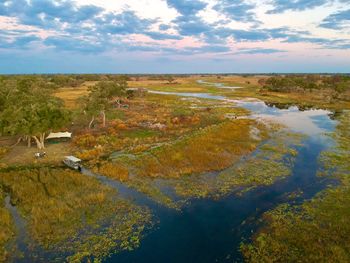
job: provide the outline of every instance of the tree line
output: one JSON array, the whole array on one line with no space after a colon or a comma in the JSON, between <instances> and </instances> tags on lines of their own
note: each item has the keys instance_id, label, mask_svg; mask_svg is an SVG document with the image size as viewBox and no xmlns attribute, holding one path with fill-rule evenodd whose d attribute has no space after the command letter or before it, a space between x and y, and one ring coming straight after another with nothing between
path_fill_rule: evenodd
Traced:
<instances>
[{"instance_id":1,"label":"tree line","mask_svg":"<svg viewBox=\"0 0 350 263\"><path fill-rule=\"evenodd\" d=\"M263 90L278 92L288 92L309 91L327 89L329 89L338 93L343 93L350 90L350 76L346 75L286 75L284 76L273 76L267 79L262 79L258 82L263 86Z\"/></svg>"}]
</instances>

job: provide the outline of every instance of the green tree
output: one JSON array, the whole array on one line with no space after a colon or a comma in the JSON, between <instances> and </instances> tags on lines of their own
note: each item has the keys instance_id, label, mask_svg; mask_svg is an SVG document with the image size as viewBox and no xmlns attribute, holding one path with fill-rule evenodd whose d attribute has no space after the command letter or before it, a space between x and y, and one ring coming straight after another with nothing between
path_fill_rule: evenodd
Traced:
<instances>
[{"instance_id":1,"label":"green tree","mask_svg":"<svg viewBox=\"0 0 350 263\"><path fill-rule=\"evenodd\" d=\"M166 75L165 78L168 82L168 84L171 84L176 80L172 77L174 76L168 75Z\"/></svg>"},{"instance_id":2,"label":"green tree","mask_svg":"<svg viewBox=\"0 0 350 263\"><path fill-rule=\"evenodd\" d=\"M63 109L63 105L62 101L56 98L51 95L51 90L47 88L41 80L39 81L31 77L27 77L9 81L0 87L0 94L7 94L6 100L1 100L0 105L2 109L0 116L1 132L4 134L26 138L28 142L29 147L32 139L34 139L39 149L45 148L45 137L48 132L61 128L68 123L70 116L68 111Z\"/></svg>"},{"instance_id":3,"label":"green tree","mask_svg":"<svg viewBox=\"0 0 350 263\"><path fill-rule=\"evenodd\" d=\"M96 116L100 114L102 118L102 124L104 128L106 125L106 111L113 107L114 103L120 104L119 102L121 98L127 96L127 80L123 77L119 77L119 79L112 81L104 81L100 82L93 86L89 90L90 92L88 97L86 99L86 105L85 110L87 114L91 117L91 121L89 123L89 128L91 128L95 120Z\"/></svg>"}]
</instances>

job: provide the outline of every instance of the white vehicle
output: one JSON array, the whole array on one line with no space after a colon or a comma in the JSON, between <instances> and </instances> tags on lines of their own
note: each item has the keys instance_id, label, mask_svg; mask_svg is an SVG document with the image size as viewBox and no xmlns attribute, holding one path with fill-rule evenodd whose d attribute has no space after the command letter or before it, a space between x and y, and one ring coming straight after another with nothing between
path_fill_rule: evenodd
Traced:
<instances>
[{"instance_id":1,"label":"white vehicle","mask_svg":"<svg viewBox=\"0 0 350 263\"><path fill-rule=\"evenodd\" d=\"M69 167L76 170L81 171L82 168L81 161L80 159L73 156L66 156L64 160L63 159L63 163L67 165Z\"/></svg>"}]
</instances>

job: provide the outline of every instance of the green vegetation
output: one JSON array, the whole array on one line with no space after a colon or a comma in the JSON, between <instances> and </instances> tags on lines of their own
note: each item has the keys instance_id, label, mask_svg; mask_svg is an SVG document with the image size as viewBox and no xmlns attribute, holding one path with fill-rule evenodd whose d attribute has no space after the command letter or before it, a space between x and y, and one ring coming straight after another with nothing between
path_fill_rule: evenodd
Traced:
<instances>
[{"instance_id":1,"label":"green vegetation","mask_svg":"<svg viewBox=\"0 0 350 263\"><path fill-rule=\"evenodd\" d=\"M262 80L263 88L269 91L286 92L290 92L295 91L299 92L308 90L309 91L316 90L329 89L333 90L338 93L342 93L350 90L350 76L334 75L330 76L310 75L290 75L288 76L280 76L272 77L266 80Z\"/></svg>"},{"instance_id":2,"label":"green vegetation","mask_svg":"<svg viewBox=\"0 0 350 263\"><path fill-rule=\"evenodd\" d=\"M2 80L0 84L0 97L2 98L0 102L0 134L16 136L26 138L29 147L33 138L39 149L45 148L45 137L47 132L63 127L69 120L68 112L62 108L63 104L60 100L52 96L52 90L51 86L40 79L30 77L16 79Z\"/></svg>"},{"instance_id":3,"label":"green vegetation","mask_svg":"<svg viewBox=\"0 0 350 263\"><path fill-rule=\"evenodd\" d=\"M309 201L307 201L300 206L294 206L286 204L280 206L273 210L266 213L264 217L268 224L255 236L253 244L242 244L242 251L245 257L248 262L297 262L301 261L310 262L349 262L350 258L350 228L348 222L350 214L350 182L349 178L350 172L350 115L347 111L339 119L340 122L333 136L337 144L332 150L326 152L322 155L320 160L325 168L320 171L320 176L328 176L339 180L339 185L328 188Z\"/></svg>"},{"instance_id":4,"label":"green vegetation","mask_svg":"<svg viewBox=\"0 0 350 263\"><path fill-rule=\"evenodd\" d=\"M126 201L119 199L114 190L100 184L97 180L75 172L60 169L39 168L27 170L11 171L1 173L0 184L6 188L11 197L11 202L15 205L22 216L27 222L28 233L34 242L30 245L34 250L30 253L35 256L35 243L53 252L58 258L68 255L70 259L78 259L83 261L90 258L101 259L118 250L131 249L137 246L145 225L151 221L151 215L147 209L137 207ZM1 232L10 231L6 228L2 227ZM9 217L4 213L4 218ZM6 221L2 221L6 225Z\"/></svg>"},{"instance_id":5,"label":"green vegetation","mask_svg":"<svg viewBox=\"0 0 350 263\"><path fill-rule=\"evenodd\" d=\"M113 75L44 75L40 76L22 76L0 77L0 156L2 169L0 175L0 261L7 261L12 252L16 232L11 215L4 205L5 195L11 196L11 202L26 221L26 230L31 243L27 246L34 259L42 248L58 261L86 262L103 260L111 253L132 249L138 246L145 228L151 221L151 215L148 209L139 207L119 197L117 192L93 178L59 168L63 156L72 154L82 159L86 167L144 193L154 200L170 208L179 209L185 203L194 198L219 198L232 193L241 194L253 188L263 185L270 185L290 175L298 152L298 147L302 147L303 135L286 132L280 127L249 119L250 111L234 107L233 102L147 93L144 89L174 92L201 92L223 95L234 99L252 97L273 103L289 103L313 107L350 108L349 95L349 78L341 76L202 76L134 76L130 77ZM283 205L265 214L266 226L254 239L254 243L241 245L246 261L298 261L301 257L311 261L333 258L337 261L349 261L348 245L349 227L345 226L350 210L349 163L349 113L344 113L333 137L338 143L336 148L323 154L321 159L323 166L320 175L339 179L341 184L324 192L301 206ZM39 149L44 147L45 136L49 131L70 130L74 136L72 142L46 145L48 156L41 160L33 160L34 149L27 149L18 139L30 144L34 138ZM238 86L243 88L233 90L197 83L198 78L210 82L221 82L228 86ZM14 164L24 165L16 168Z\"/></svg>"},{"instance_id":6,"label":"green vegetation","mask_svg":"<svg viewBox=\"0 0 350 263\"><path fill-rule=\"evenodd\" d=\"M121 97L126 97L127 91L126 92L127 85L126 78L122 77L116 81L112 81L106 82L107 81L100 82L93 86L89 88L89 94L86 101L85 111L90 115L91 119L89 126L90 130L97 114L100 113L102 117L102 123L103 127L106 127L106 111L112 107L116 104L120 105L119 101ZM114 100L114 102L111 101Z\"/></svg>"},{"instance_id":7,"label":"green vegetation","mask_svg":"<svg viewBox=\"0 0 350 263\"><path fill-rule=\"evenodd\" d=\"M234 155L235 161L230 164L226 163L223 167L214 172L214 167L206 168L213 163L207 160L199 164L205 164L195 172L186 174L180 174L184 169L176 164L166 166L168 170L162 168L165 172L156 176L140 176L137 169L142 169L134 166L141 159L140 163L149 164L144 161L144 154L137 156L130 156L125 155L118 158L116 162L104 164L100 168L100 172L112 178L118 179L124 182L129 186L145 194L154 200L168 207L175 208L179 208L190 199L195 198L219 198L232 192L239 194L261 185L270 185L278 180L290 175L297 153L297 148L302 146L303 135L281 131L278 127L274 127L275 131L268 135L270 138L267 142L262 144L254 151L250 151L242 155ZM159 160L158 166L171 161L170 157L173 151L183 152L179 145L189 145L180 141L177 143L165 146L166 148L165 152L169 153L167 161ZM124 172L120 168L124 163L129 163L128 175L132 172L133 176L118 178ZM209 156L214 160L223 158L222 156L218 157L210 149ZM227 129L217 129L216 137L221 136L221 132L226 133ZM229 152L226 148L219 151L228 156ZM234 145L237 142L235 137L230 144ZM201 137L197 134L190 139ZM236 145L237 149L241 149L241 145ZM173 168L177 174L171 174ZM195 154L196 157L201 157L201 154ZM189 163L189 161L185 161L181 163ZM185 147L186 153L189 148ZM158 155L152 154L153 158ZM213 128L208 130L213 132ZM187 138L182 139L187 142ZM220 145L215 141L215 145ZM230 131L232 127L228 126ZM206 134L206 130L202 133Z\"/></svg>"},{"instance_id":8,"label":"green vegetation","mask_svg":"<svg viewBox=\"0 0 350 263\"><path fill-rule=\"evenodd\" d=\"M201 175L190 176L174 183L176 193L183 197L189 198L218 197L239 190L237 193L244 192L254 187L273 184L277 180L290 175L297 153L296 148L301 146L302 136L298 134L292 134L281 131L272 135L268 142L259 147L254 153L238 162L231 167L217 174Z\"/></svg>"},{"instance_id":9,"label":"green vegetation","mask_svg":"<svg viewBox=\"0 0 350 263\"><path fill-rule=\"evenodd\" d=\"M5 262L9 259L10 253L9 248L10 250L9 243L14 237L15 233L15 231L12 218L8 210L4 207L5 203L5 193L4 193L2 188L0 186L0 262Z\"/></svg>"},{"instance_id":10,"label":"green vegetation","mask_svg":"<svg viewBox=\"0 0 350 263\"><path fill-rule=\"evenodd\" d=\"M258 141L250 137L250 129L257 125L253 120L243 120L228 121L218 125L214 125L203 129L188 137L186 137L174 143L153 149L129 161L127 165L132 165L133 171L136 175L141 176L172 178L177 178L184 175L195 174L212 171L217 171L225 168L231 165L243 155L249 153L255 149ZM264 127L260 127L262 132Z\"/></svg>"}]
</instances>

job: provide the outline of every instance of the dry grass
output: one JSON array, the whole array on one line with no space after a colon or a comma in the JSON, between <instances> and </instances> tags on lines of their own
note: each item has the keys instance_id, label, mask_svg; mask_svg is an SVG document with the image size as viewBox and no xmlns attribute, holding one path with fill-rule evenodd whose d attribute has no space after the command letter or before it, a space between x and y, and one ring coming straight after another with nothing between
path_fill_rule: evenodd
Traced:
<instances>
[{"instance_id":1,"label":"dry grass","mask_svg":"<svg viewBox=\"0 0 350 263\"><path fill-rule=\"evenodd\" d=\"M170 84L163 80L145 80L145 79L138 81L129 81L128 83L130 87L135 88L147 88L151 90L156 90L172 92L206 92L209 90L207 86L201 85L196 82L197 78L192 77L186 78L176 78L175 76L175 83Z\"/></svg>"},{"instance_id":2,"label":"dry grass","mask_svg":"<svg viewBox=\"0 0 350 263\"><path fill-rule=\"evenodd\" d=\"M46 144L45 152L48 154L44 158L36 159L34 155L38 150L34 145L30 148L20 145L14 147L10 149L6 155L0 160L0 162L9 166L14 165L38 164L60 164L64 157L71 154L71 147L69 143L61 143L57 144Z\"/></svg>"},{"instance_id":3,"label":"dry grass","mask_svg":"<svg viewBox=\"0 0 350 263\"><path fill-rule=\"evenodd\" d=\"M9 212L4 206L4 201L5 195L0 186L0 262L6 262L8 259L10 255L8 249L8 242L14 237L15 233L15 231L12 218Z\"/></svg>"},{"instance_id":4,"label":"dry grass","mask_svg":"<svg viewBox=\"0 0 350 263\"><path fill-rule=\"evenodd\" d=\"M111 163L106 162L106 163L101 164L99 168L98 169L98 173L102 174L111 178L116 179L123 182L123 181L127 181L129 177L129 172L127 168L119 162L115 162Z\"/></svg>"},{"instance_id":5,"label":"dry grass","mask_svg":"<svg viewBox=\"0 0 350 263\"><path fill-rule=\"evenodd\" d=\"M135 245L133 238L137 241L145 223L150 219L148 214L127 202L116 198L116 192L112 189L99 183L96 179L68 170L48 169L42 168L38 169L5 172L0 175L0 184L5 185L11 194L11 199L21 214L27 221L28 230L32 239L45 248L64 256L70 255L79 258L84 262L87 256L94 256L98 258L107 256L111 250L120 249L127 249ZM35 256L35 250L30 254ZM140 229L134 228L140 225Z\"/></svg>"},{"instance_id":6,"label":"dry grass","mask_svg":"<svg viewBox=\"0 0 350 263\"><path fill-rule=\"evenodd\" d=\"M137 175L155 177L179 177L183 175L215 171L223 169L231 165L243 155L248 153L254 150L258 142L250 137L250 130L252 126L257 124L251 120L237 120L222 123L222 124L210 126L194 134L172 144L166 145L143 154L135 160L132 160L127 164L135 170Z\"/></svg>"},{"instance_id":7,"label":"dry grass","mask_svg":"<svg viewBox=\"0 0 350 263\"><path fill-rule=\"evenodd\" d=\"M79 108L79 103L78 103L80 98L88 94L88 90L89 86L96 84L96 82L85 82L84 84L79 87L69 88L61 88L53 94L64 101L65 105L68 109L75 109Z\"/></svg>"}]
</instances>

